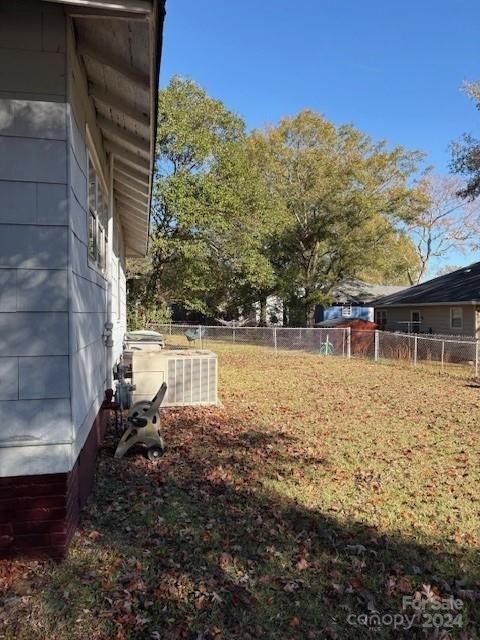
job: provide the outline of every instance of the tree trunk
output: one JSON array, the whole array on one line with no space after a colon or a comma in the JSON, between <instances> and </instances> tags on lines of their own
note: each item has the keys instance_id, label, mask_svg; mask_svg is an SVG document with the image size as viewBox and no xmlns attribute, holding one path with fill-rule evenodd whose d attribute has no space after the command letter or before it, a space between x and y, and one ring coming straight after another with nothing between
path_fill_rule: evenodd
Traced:
<instances>
[{"instance_id":1,"label":"tree trunk","mask_svg":"<svg viewBox=\"0 0 480 640\"><path fill-rule=\"evenodd\" d=\"M283 300L283 326L285 327L289 326L289 312L286 300Z\"/></svg>"},{"instance_id":2,"label":"tree trunk","mask_svg":"<svg viewBox=\"0 0 480 640\"><path fill-rule=\"evenodd\" d=\"M266 297L262 297L260 301L260 313L259 326L263 327L267 326L267 301Z\"/></svg>"},{"instance_id":3,"label":"tree trunk","mask_svg":"<svg viewBox=\"0 0 480 640\"><path fill-rule=\"evenodd\" d=\"M315 326L315 311L316 305L313 303L308 303L305 305L306 321L306 326L310 328Z\"/></svg>"}]
</instances>

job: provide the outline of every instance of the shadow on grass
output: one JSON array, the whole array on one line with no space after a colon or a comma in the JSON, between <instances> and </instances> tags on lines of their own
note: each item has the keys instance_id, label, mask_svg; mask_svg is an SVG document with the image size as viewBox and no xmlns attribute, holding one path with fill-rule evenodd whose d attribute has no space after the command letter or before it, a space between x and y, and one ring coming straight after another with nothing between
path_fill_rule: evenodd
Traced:
<instances>
[{"instance_id":1,"label":"shadow on grass","mask_svg":"<svg viewBox=\"0 0 480 640\"><path fill-rule=\"evenodd\" d=\"M396 535L386 535L360 522L343 522L333 514L311 509L269 490L269 482L305 466L325 464L321 457L303 455L301 443L290 435L226 421L222 410L169 411L164 422L169 451L157 465L147 462L139 453L120 461L113 460L114 438L109 436L99 458L97 487L67 562L53 570L40 598L48 619L62 620L64 631L55 625L46 638L139 638L171 640L330 638L475 638L480 622L478 610L479 577L473 557L467 558L462 547L449 554L438 541L427 547ZM450 629L419 628L425 618L418 619L409 629L395 628L389 618L373 630L362 625L358 615L402 614L402 598L417 593L429 598L454 596L463 600L462 621ZM35 625L27 620L19 622L17 638L34 637ZM414 610L404 611L411 620Z\"/></svg>"}]
</instances>

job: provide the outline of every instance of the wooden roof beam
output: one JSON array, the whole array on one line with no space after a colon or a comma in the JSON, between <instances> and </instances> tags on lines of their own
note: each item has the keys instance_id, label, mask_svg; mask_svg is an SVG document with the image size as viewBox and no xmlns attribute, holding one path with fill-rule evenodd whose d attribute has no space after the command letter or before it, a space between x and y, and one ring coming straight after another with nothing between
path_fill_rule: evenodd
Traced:
<instances>
[{"instance_id":1,"label":"wooden roof beam","mask_svg":"<svg viewBox=\"0 0 480 640\"><path fill-rule=\"evenodd\" d=\"M150 127L150 119L149 115L145 114L128 104L123 98L104 89L93 83L89 83L89 95L103 104L108 107L127 116L136 122L146 127Z\"/></svg>"},{"instance_id":2,"label":"wooden roof beam","mask_svg":"<svg viewBox=\"0 0 480 640\"><path fill-rule=\"evenodd\" d=\"M121 146L107 139L106 138L104 145L106 151L117 158L121 159L123 163L135 169L136 173L140 172L144 174L148 177L150 174L150 163L146 160L128 151Z\"/></svg>"},{"instance_id":3,"label":"wooden roof beam","mask_svg":"<svg viewBox=\"0 0 480 640\"><path fill-rule=\"evenodd\" d=\"M114 13L110 10L91 8L76 6L72 6L72 8L65 10L69 17L92 20L98 19L135 22L144 22L149 19L149 15L144 13L126 12L115 11Z\"/></svg>"},{"instance_id":4,"label":"wooden roof beam","mask_svg":"<svg viewBox=\"0 0 480 640\"><path fill-rule=\"evenodd\" d=\"M141 197L148 199L149 195L149 190L148 185L145 181L139 182L131 178L120 171L114 170L114 179L117 185L134 193Z\"/></svg>"},{"instance_id":5,"label":"wooden roof beam","mask_svg":"<svg viewBox=\"0 0 480 640\"><path fill-rule=\"evenodd\" d=\"M126 177L138 184L140 186L149 189L149 177L144 175L143 173L137 171L128 164L126 165L122 158L116 155L114 166L114 171L124 177Z\"/></svg>"},{"instance_id":6,"label":"wooden roof beam","mask_svg":"<svg viewBox=\"0 0 480 640\"><path fill-rule=\"evenodd\" d=\"M144 15L148 16L152 11L153 9L151 0L44 0L46 1L55 3L71 5L74 7L84 7L86 10L99 9L109 12L110 17L115 17L115 13L112 16L112 12L127 12L127 13Z\"/></svg>"},{"instance_id":7,"label":"wooden roof beam","mask_svg":"<svg viewBox=\"0 0 480 640\"><path fill-rule=\"evenodd\" d=\"M140 71L130 66L124 61L108 52L104 51L89 44L83 41L77 42L77 50L79 54L92 60L98 63L106 66L123 76L139 88L147 92L150 90L150 81L149 76L144 74Z\"/></svg>"},{"instance_id":8,"label":"wooden roof beam","mask_svg":"<svg viewBox=\"0 0 480 640\"><path fill-rule=\"evenodd\" d=\"M99 115L97 115L97 125L101 130L105 137L109 138L123 146L125 144L132 147L147 158L150 158L150 145L148 141L143 138L132 133L124 129L110 120Z\"/></svg>"},{"instance_id":9,"label":"wooden roof beam","mask_svg":"<svg viewBox=\"0 0 480 640\"><path fill-rule=\"evenodd\" d=\"M134 191L118 182L119 181L114 180L114 187L116 191L120 197L127 197L138 204L145 207L149 206L148 196Z\"/></svg>"},{"instance_id":10,"label":"wooden roof beam","mask_svg":"<svg viewBox=\"0 0 480 640\"><path fill-rule=\"evenodd\" d=\"M116 194L116 198L119 204L125 207L127 207L141 216L148 216L149 212L149 207L143 203L143 205L136 202L128 197L121 194L117 192Z\"/></svg>"}]
</instances>

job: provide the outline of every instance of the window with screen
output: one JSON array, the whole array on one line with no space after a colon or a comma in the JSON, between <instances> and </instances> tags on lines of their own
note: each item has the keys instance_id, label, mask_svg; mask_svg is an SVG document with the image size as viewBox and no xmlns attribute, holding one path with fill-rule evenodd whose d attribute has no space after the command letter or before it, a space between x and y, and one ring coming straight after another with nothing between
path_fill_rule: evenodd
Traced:
<instances>
[{"instance_id":1,"label":"window with screen","mask_svg":"<svg viewBox=\"0 0 480 640\"><path fill-rule=\"evenodd\" d=\"M384 310L377 310L376 313L376 322L378 325L380 329L384 330L386 326L387 322L387 312Z\"/></svg>"},{"instance_id":2,"label":"window with screen","mask_svg":"<svg viewBox=\"0 0 480 640\"><path fill-rule=\"evenodd\" d=\"M421 315L420 311L414 310L416 311L411 311L411 316L410 331L413 333L419 333L422 321Z\"/></svg>"},{"instance_id":3,"label":"window with screen","mask_svg":"<svg viewBox=\"0 0 480 640\"><path fill-rule=\"evenodd\" d=\"M89 237L88 251L91 265L92 263L103 273L106 269L107 224L108 220L108 200L104 192L92 159L89 154L88 159L88 194L89 216Z\"/></svg>"},{"instance_id":4,"label":"window with screen","mask_svg":"<svg viewBox=\"0 0 480 640\"><path fill-rule=\"evenodd\" d=\"M450 310L450 329L463 329L463 311L462 307L452 307Z\"/></svg>"}]
</instances>

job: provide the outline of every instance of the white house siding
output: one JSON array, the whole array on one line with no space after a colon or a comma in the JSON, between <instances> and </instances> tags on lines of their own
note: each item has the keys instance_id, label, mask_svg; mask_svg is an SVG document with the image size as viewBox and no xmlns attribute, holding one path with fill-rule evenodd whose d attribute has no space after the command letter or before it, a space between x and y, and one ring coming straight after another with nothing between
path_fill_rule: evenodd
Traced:
<instances>
[{"instance_id":1,"label":"white house siding","mask_svg":"<svg viewBox=\"0 0 480 640\"><path fill-rule=\"evenodd\" d=\"M420 332L430 332L436 334L470 336L474 337L476 333L475 307L471 305L461 305L452 303L452 305L424 306L420 305L408 307L396 307L392 306L384 307L376 307L374 311L385 310L387 315L386 329L390 331L407 331L408 326L406 323L411 321L411 311L420 311L422 322ZM452 329L450 326L450 307L462 306L463 312L463 329Z\"/></svg>"},{"instance_id":2,"label":"white house siding","mask_svg":"<svg viewBox=\"0 0 480 640\"><path fill-rule=\"evenodd\" d=\"M117 322L117 307L118 273L122 284L125 278L123 267L119 270L118 262L125 263L122 258L123 244L117 239L121 232L117 215L113 216L113 237L107 238L112 248L110 263L104 275L88 261L88 167L87 122L91 128L95 126L86 113L82 96L83 86L80 78L76 77L75 65L69 65L68 92L69 99L68 122L69 133L70 212L71 299L70 334L70 352L72 396L71 400L74 441L72 453L74 460L82 448L102 403L108 382L107 373L107 352L104 338L105 324L108 320L113 323L114 331L113 353L110 361L114 363L122 353L125 311L125 296L121 300L121 322ZM108 185L108 174L104 178ZM107 303L111 295L111 304Z\"/></svg>"},{"instance_id":3,"label":"white house siding","mask_svg":"<svg viewBox=\"0 0 480 640\"><path fill-rule=\"evenodd\" d=\"M0 3L0 477L65 472L71 469L98 413L106 385L107 365L103 336L107 312L107 279L88 264L86 116L84 112L86 97L73 74L68 55L68 27L61 4L19 0L14 3ZM125 272L117 264L123 251L121 232L118 227L114 233L114 255L110 272L115 279L111 288L120 293L120 304L112 303L114 329L114 359L120 355L125 324Z\"/></svg>"},{"instance_id":4,"label":"white house siding","mask_svg":"<svg viewBox=\"0 0 480 640\"><path fill-rule=\"evenodd\" d=\"M59 6L22 0L15 3L0 3L0 476L42 472L41 460L49 460L54 471L67 470L70 464L71 419L69 374L68 269L67 145L65 33L63 11Z\"/></svg>"}]
</instances>

